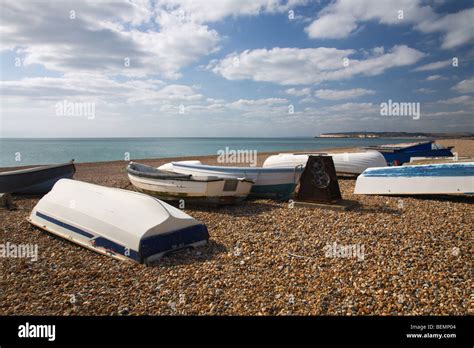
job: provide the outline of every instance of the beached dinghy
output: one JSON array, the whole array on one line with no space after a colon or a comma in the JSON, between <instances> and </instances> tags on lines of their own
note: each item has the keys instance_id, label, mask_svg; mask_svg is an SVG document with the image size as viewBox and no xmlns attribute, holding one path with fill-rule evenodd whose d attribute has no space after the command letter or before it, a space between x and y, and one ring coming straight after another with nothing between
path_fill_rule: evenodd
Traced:
<instances>
[{"instance_id":1,"label":"beached dinghy","mask_svg":"<svg viewBox=\"0 0 474 348\"><path fill-rule=\"evenodd\" d=\"M95 251L122 260L130 260L147 263L159 258L166 253L187 247L193 247L205 244L209 237L206 226L200 223L182 211L157 199L144 194L120 189L101 186L73 180L63 179L57 182L51 191L42 198L34 208L28 220L40 228Z\"/></svg>"},{"instance_id":2,"label":"beached dinghy","mask_svg":"<svg viewBox=\"0 0 474 348\"><path fill-rule=\"evenodd\" d=\"M244 178L222 178L215 176L199 176L174 173L161 170L152 167L137 163L131 162L127 168L129 180L138 191L166 200L177 200L184 199L190 202L216 204L232 204L244 200L248 195L251 189L253 182Z\"/></svg>"},{"instance_id":3,"label":"beached dinghy","mask_svg":"<svg viewBox=\"0 0 474 348\"><path fill-rule=\"evenodd\" d=\"M195 175L212 175L227 178L240 178L244 177L254 182L251 190L250 195L256 197L279 199L290 199L294 191L295 187L298 182L303 169L299 167L265 168L257 167L235 167L203 165L198 161L185 161L181 162L172 162L159 167L158 169L184 174Z\"/></svg>"},{"instance_id":4,"label":"beached dinghy","mask_svg":"<svg viewBox=\"0 0 474 348\"><path fill-rule=\"evenodd\" d=\"M429 141L412 143L390 144L366 147L366 149L370 149L378 151L383 155L388 164L397 166L411 161L412 158L426 158L449 157L455 156L452 152L453 146L446 147L431 140Z\"/></svg>"},{"instance_id":5,"label":"beached dinghy","mask_svg":"<svg viewBox=\"0 0 474 348\"><path fill-rule=\"evenodd\" d=\"M332 156L336 171L339 174L359 174L368 168L375 167L381 167L386 166L386 162L382 154L376 151L367 151L369 152L346 153L326 154ZM281 153L281 154L269 156L263 163L263 167L270 168L297 166L305 166L310 154L301 154ZM321 155L316 153L315 153L312 155Z\"/></svg>"},{"instance_id":6,"label":"beached dinghy","mask_svg":"<svg viewBox=\"0 0 474 348\"><path fill-rule=\"evenodd\" d=\"M358 177L354 192L356 194L394 195L449 194L474 194L474 162L468 163L451 163L420 165L378 168L372 168L368 169Z\"/></svg>"},{"instance_id":7,"label":"beached dinghy","mask_svg":"<svg viewBox=\"0 0 474 348\"><path fill-rule=\"evenodd\" d=\"M3 172L0 173L0 193L11 193L34 194L43 194L49 192L57 181L63 178L69 179L73 177L75 170L74 162L72 159L70 162L62 164L56 165L43 166L25 169Z\"/></svg>"}]
</instances>

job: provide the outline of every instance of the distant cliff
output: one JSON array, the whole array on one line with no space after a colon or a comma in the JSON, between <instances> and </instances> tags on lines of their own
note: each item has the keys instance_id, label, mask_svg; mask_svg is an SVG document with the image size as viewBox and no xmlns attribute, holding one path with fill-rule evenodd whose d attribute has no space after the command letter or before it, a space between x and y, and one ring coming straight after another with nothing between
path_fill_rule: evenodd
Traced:
<instances>
[{"instance_id":1,"label":"distant cliff","mask_svg":"<svg viewBox=\"0 0 474 348\"><path fill-rule=\"evenodd\" d=\"M341 132L339 133L323 133L315 138L382 138L410 138L414 137L423 138L474 138L474 133L434 133L412 132Z\"/></svg>"}]
</instances>

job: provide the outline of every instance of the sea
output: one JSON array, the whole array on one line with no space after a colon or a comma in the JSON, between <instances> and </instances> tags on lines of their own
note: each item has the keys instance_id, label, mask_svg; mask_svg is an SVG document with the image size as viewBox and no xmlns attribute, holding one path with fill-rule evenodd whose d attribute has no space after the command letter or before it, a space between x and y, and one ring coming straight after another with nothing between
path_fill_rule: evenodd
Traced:
<instances>
[{"instance_id":1,"label":"sea","mask_svg":"<svg viewBox=\"0 0 474 348\"><path fill-rule=\"evenodd\" d=\"M310 137L278 138L242 138L166 137L159 138L20 138L0 138L0 167L11 167L63 163L73 159L76 163L159 158L211 155L217 155L219 151L244 150L262 152L317 150L331 148L354 147L407 142L413 142L415 138L318 138Z\"/></svg>"}]
</instances>

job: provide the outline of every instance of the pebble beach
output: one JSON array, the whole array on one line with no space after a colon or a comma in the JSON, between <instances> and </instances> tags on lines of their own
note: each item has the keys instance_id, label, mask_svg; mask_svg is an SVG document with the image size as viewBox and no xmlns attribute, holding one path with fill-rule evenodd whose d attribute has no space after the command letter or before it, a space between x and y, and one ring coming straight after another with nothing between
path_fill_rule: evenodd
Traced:
<instances>
[{"instance_id":1,"label":"pebble beach","mask_svg":"<svg viewBox=\"0 0 474 348\"><path fill-rule=\"evenodd\" d=\"M472 276L473 260L473 197L398 197L353 195L355 178L339 178L339 184L343 198L360 203L354 210L345 211L294 207L291 203L268 200L247 200L238 205L218 207L186 205L185 212L208 226L210 240L207 246L168 255L152 266L123 262L99 254L45 232L29 224L26 219L40 197L15 196L16 210L0 209L0 243L38 244L38 261L22 258L1 258L0 315L358 315L474 315L474 297ZM75 179L102 185L133 190L125 171L127 161L77 164ZM438 142L444 145L454 145L459 157L474 157L474 140L445 139ZM357 255L327 255L329 247L350 245L358 249ZM175 159L140 160L155 167ZM216 155L197 158L204 163L216 164ZM260 153L258 161L260 165L269 154Z\"/></svg>"}]
</instances>

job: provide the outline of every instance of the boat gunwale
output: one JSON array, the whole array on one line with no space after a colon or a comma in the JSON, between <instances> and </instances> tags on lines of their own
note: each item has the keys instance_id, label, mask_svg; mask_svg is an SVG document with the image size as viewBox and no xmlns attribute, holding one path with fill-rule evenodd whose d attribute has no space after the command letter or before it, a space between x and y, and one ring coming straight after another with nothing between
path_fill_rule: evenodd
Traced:
<instances>
[{"instance_id":1,"label":"boat gunwale","mask_svg":"<svg viewBox=\"0 0 474 348\"><path fill-rule=\"evenodd\" d=\"M168 171L160 169L134 162L131 162L127 167L127 173L132 176L145 178L159 180L175 180L179 181L200 182L213 182L229 180L229 178L220 177L216 176L206 176L209 178L205 179L206 175L201 176L204 178L200 178L192 174L186 174L176 173L172 171ZM131 163L135 164L139 164L141 166L147 167L156 171L164 173L162 176L157 173L157 175L150 173L141 172L130 167ZM254 183L254 181L244 177L245 178L234 178L240 182L245 182ZM166 173L170 173L168 177Z\"/></svg>"},{"instance_id":2,"label":"boat gunwale","mask_svg":"<svg viewBox=\"0 0 474 348\"><path fill-rule=\"evenodd\" d=\"M437 169L447 167L446 169L460 169L464 167L469 168L474 166L474 162L455 162L451 163L431 163L412 165L393 166L381 167L375 167L367 168L361 175L367 177L371 174L375 174L381 171L393 171L394 173L407 171L411 171L415 172L418 169L423 169L428 167L432 167L432 169ZM452 175L452 176L456 177L460 175ZM429 176L427 175L417 175L420 176ZM460 176L471 176L469 175L462 175ZM448 175L442 175L445 176L450 176ZM448 168L453 167L455 168Z\"/></svg>"},{"instance_id":3,"label":"boat gunwale","mask_svg":"<svg viewBox=\"0 0 474 348\"><path fill-rule=\"evenodd\" d=\"M53 234L65 240L99 253L103 255L108 256L121 261L125 261L133 263L138 261L132 259L117 253L108 251L104 249L95 247L89 243L83 241L72 236L52 229L45 225L40 224L29 217L26 217L27 221L34 226L49 233Z\"/></svg>"},{"instance_id":4,"label":"boat gunwale","mask_svg":"<svg viewBox=\"0 0 474 348\"><path fill-rule=\"evenodd\" d=\"M240 202L247 198L250 193L244 194L237 194L222 196L211 196L201 195L195 196L184 193L179 193L159 191L153 191L149 189L145 189L137 186L133 183L132 184L139 193L143 193L162 200L175 202L183 199L193 203L206 204L215 204L222 205L239 203Z\"/></svg>"},{"instance_id":5,"label":"boat gunwale","mask_svg":"<svg viewBox=\"0 0 474 348\"><path fill-rule=\"evenodd\" d=\"M45 170L55 169L58 168L72 166L74 174L76 171L74 160L64 163L60 164L48 165L34 167L22 169L0 172L0 177L10 177L8 176L18 175L29 174Z\"/></svg>"},{"instance_id":6,"label":"boat gunwale","mask_svg":"<svg viewBox=\"0 0 474 348\"><path fill-rule=\"evenodd\" d=\"M201 170L207 170L217 172L217 171L228 172L252 172L257 173L264 172L285 173L289 172L293 173L298 170L296 167L246 167L224 166L219 166L200 164L201 165L195 164L184 164L177 162L171 162L173 166L182 167L190 169Z\"/></svg>"}]
</instances>

